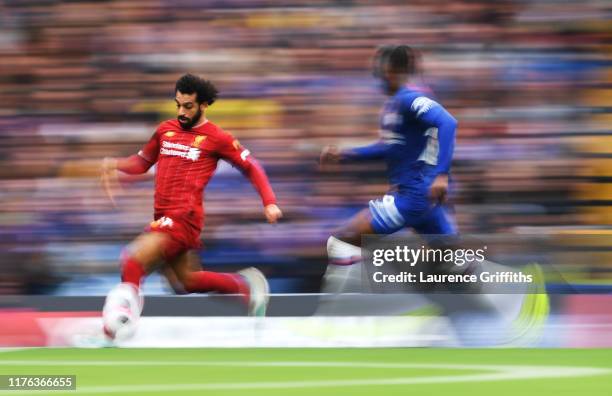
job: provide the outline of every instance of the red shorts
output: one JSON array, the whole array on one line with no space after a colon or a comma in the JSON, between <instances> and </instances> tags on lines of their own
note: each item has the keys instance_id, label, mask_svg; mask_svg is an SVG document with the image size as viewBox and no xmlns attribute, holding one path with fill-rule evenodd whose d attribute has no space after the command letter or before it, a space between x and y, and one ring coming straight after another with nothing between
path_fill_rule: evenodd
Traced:
<instances>
[{"instance_id":1,"label":"red shorts","mask_svg":"<svg viewBox=\"0 0 612 396\"><path fill-rule=\"evenodd\" d=\"M200 222L194 221L193 215L177 214L156 214L155 219L149 226L145 228L145 232L160 232L168 234L171 239L170 243L166 247L163 253L164 259L169 261L186 252L193 249L199 249L202 245L200 238L201 229Z\"/></svg>"}]
</instances>

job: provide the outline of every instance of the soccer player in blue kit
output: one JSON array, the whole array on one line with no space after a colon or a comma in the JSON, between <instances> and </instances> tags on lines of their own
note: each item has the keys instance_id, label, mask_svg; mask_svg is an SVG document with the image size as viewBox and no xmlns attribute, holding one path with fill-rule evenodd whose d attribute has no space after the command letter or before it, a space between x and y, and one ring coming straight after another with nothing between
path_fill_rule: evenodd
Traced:
<instances>
[{"instance_id":1,"label":"soccer player in blue kit","mask_svg":"<svg viewBox=\"0 0 612 396\"><path fill-rule=\"evenodd\" d=\"M321 154L321 163L341 163L355 161L382 160L386 162L388 178L392 188L381 198L369 202L369 208L363 209L329 237L327 247L329 263L323 281L322 294L317 315L349 315L375 312L379 314L398 314L414 308L415 295L389 295L390 300L381 307L382 295L370 306L373 299L358 299L355 295L341 301L333 295L340 293L361 292L361 237L367 234L389 235L405 228L411 228L420 235L435 235L454 236L458 233L453 217L445 203L449 188L449 177L458 121L436 100L428 88L417 84L419 76L419 54L407 45L388 45L379 48L374 58L374 75L381 80L383 91L389 96L380 113L380 140L367 146L342 150L334 146L325 147ZM522 295L490 295L485 290L472 296L447 295L442 299L429 295L450 315L456 302L462 300L472 308L488 311L486 322L472 320L469 326L455 326L458 332L463 332L463 341L467 342L474 326L501 324L501 336L492 343L516 343L514 334L527 334L527 330L536 335L528 340L533 343L548 314L548 301L543 280L540 275L539 280ZM482 269L469 264L462 268L452 265L437 270L466 273L477 272ZM538 265L532 265L523 269L542 275ZM485 260L487 268L508 268ZM453 242L445 247L454 247Z\"/></svg>"},{"instance_id":2,"label":"soccer player in blue kit","mask_svg":"<svg viewBox=\"0 0 612 396\"><path fill-rule=\"evenodd\" d=\"M381 198L370 201L369 208L363 210L330 236L327 242L327 248L330 266L348 266L361 260L361 236L365 234L390 234L409 226L420 234L452 235L456 233L455 223L445 204L449 186L449 176L455 140L457 121L446 109L432 98L431 91L425 87L412 85L412 77L417 75L419 57L415 50L405 44L379 47L374 59L374 74L382 83L382 88L389 98L384 105L380 117L380 141L367 146L343 150L333 146L325 147L321 155L321 163L339 163L353 161L382 160L386 161L388 178L393 190Z\"/></svg>"}]
</instances>

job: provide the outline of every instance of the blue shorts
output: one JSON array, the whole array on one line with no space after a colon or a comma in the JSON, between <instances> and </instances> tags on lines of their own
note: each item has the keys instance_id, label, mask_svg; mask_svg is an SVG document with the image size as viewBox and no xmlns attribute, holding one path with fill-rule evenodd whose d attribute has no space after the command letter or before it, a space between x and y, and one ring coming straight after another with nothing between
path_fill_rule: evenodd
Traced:
<instances>
[{"instance_id":1,"label":"blue shorts","mask_svg":"<svg viewBox=\"0 0 612 396\"><path fill-rule=\"evenodd\" d=\"M383 198L370 201L369 207L372 218L371 227L378 234L391 234L405 227L412 227L418 234L435 235L452 235L457 233L456 224L447 206L431 203L429 196L429 188L436 175L433 171L433 167L425 166L409 178L410 182L400 187L397 191L387 194Z\"/></svg>"}]
</instances>

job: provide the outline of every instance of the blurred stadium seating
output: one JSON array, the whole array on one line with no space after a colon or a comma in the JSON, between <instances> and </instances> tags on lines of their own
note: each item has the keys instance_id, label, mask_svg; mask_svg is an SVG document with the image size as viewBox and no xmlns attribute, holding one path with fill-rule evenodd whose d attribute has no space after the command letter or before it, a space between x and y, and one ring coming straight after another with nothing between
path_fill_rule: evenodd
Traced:
<instances>
[{"instance_id":1,"label":"blurred stadium seating","mask_svg":"<svg viewBox=\"0 0 612 396\"><path fill-rule=\"evenodd\" d=\"M384 99L370 73L370 57L378 44L396 42L412 44L423 51L425 77L440 99L460 121L454 167L455 193L453 198L460 228L465 233L526 232L612 232L612 135L611 130L612 84L612 12L607 1L395 1L321 0L271 1L213 0L103 1L7 0L0 3L0 276L0 294L103 294L116 279L120 249L143 229L152 216L152 182L144 181L125 186L118 209L113 209L99 188L97 176L86 170L106 155L131 155L146 141L159 121L174 117L173 83L183 72L195 72L217 83L222 95L207 116L237 136L266 167L287 218L275 228L264 223L256 193L237 171L223 165L207 191L203 260L207 267L230 269L256 264L272 277L274 291L293 292L316 291L325 264L324 243L330 230L387 189L381 167L357 165L318 169L318 153L323 144L358 145L377 139L377 110ZM611 264L585 273L584 278L612 282Z\"/></svg>"}]
</instances>

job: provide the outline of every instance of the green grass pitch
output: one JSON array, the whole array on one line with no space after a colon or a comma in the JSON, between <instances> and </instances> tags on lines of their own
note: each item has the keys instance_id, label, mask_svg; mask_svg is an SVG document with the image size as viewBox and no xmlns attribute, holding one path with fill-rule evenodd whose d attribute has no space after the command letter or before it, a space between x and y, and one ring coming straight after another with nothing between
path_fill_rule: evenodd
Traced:
<instances>
[{"instance_id":1,"label":"green grass pitch","mask_svg":"<svg viewBox=\"0 0 612 396\"><path fill-rule=\"evenodd\" d=\"M487 396L568 395L612 395L612 349L401 349L138 349L29 349L0 352L0 374L77 375L77 391L0 391L8 395L68 395L72 394L105 395L267 395L271 396L330 395L451 395Z\"/></svg>"}]
</instances>

